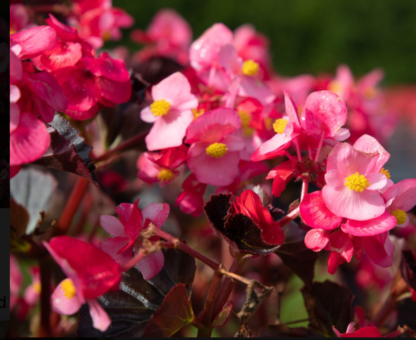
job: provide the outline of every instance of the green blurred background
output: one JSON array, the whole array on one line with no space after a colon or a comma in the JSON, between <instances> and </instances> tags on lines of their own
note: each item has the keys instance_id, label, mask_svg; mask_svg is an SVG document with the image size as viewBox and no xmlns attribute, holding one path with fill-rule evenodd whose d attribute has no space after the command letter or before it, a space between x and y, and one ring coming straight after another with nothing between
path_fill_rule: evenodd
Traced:
<instances>
[{"instance_id":1,"label":"green blurred background","mask_svg":"<svg viewBox=\"0 0 416 340\"><path fill-rule=\"evenodd\" d=\"M204 1L180 0L135 1L129 0L113 0L113 6L122 8L135 18L135 28L146 29L155 13L161 8L173 8L189 22L193 31L193 39L197 38L215 22L221 22L234 29L245 23L251 23L259 31L269 37L275 69L280 75L293 76L304 73L317 74L323 72L334 73L340 63L348 64L355 75L362 75L377 67L384 68L386 76L383 84L408 83L416 83L416 0L256 0L209 0ZM128 46L131 51L137 50L138 46L129 40L129 30L125 30L122 41L105 45L110 48L122 44Z\"/></svg>"}]
</instances>

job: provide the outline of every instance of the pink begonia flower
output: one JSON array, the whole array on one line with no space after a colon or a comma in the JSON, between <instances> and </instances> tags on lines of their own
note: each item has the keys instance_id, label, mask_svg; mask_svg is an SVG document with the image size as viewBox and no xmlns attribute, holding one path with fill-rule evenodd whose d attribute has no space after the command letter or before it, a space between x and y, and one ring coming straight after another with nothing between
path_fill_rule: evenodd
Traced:
<instances>
[{"instance_id":1,"label":"pink begonia flower","mask_svg":"<svg viewBox=\"0 0 416 340\"><path fill-rule=\"evenodd\" d=\"M26 29L27 29L32 27L36 25L30 22L29 14L27 9L25 5L19 4L11 4L10 7L10 34L12 34L20 31Z\"/></svg>"},{"instance_id":2,"label":"pink begonia flower","mask_svg":"<svg viewBox=\"0 0 416 340\"><path fill-rule=\"evenodd\" d=\"M217 187L215 194L226 193L233 193L237 191L244 183L254 177L264 173L268 171L269 169L265 164L256 162L251 162L243 160L240 160L239 165L239 176L237 176L233 183L227 186L223 187Z\"/></svg>"},{"instance_id":3,"label":"pink begonia flower","mask_svg":"<svg viewBox=\"0 0 416 340\"><path fill-rule=\"evenodd\" d=\"M186 132L186 130L194 118L192 110L198 106L198 100L191 92L190 84L184 75L178 71L152 87L152 97L155 102L141 111L141 119L146 122L154 124L145 139L147 148L150 151L181 146Z\"/></svg>"},{"instance_id":4,"label":"pink begonia flower","mask_svg":"<svg viewBox=\"0 0 416 340\"><path fill-rule=\"evenodd\" d=\"M231 77L221 65L218 60L218 52L222 46L233 43L233 33L224 25L220 23L216 23L204 32L202 36L195 40L190 47L189 56L191 66L195 69L199 77L207 84L221 91L226 91L231 81Z\"/></svg>"},{"instance_id":5,"label":"pink begonia flower","mask_svg":"<svg viewBox=\"0 0 416 340\"><path fill-rule=\"evenodd\" d=\"M146 32L138 29L133 30L130 36L133 41L142 44L151 44L137 53L137 58L142 61L152 56L164 56L176 59L180 63L185 65L188 61L188 51L192 36L192 31L190 25L175 11L171 9L163 9L158 11L152 20Z\"/></svg>"},{"instance_id":6,"label":"pink begonia flower","mask_svg":"<svg viewBox=\"0 0 416 340\"><path fill-rule=\"evenodd\" d=\"M383 268L374 264L367 256L363 256L358 265L358 268L355 277L355 279L360 288L365 289L365 288L374 289L377 291L381 291L385 287L391 283L393 278L388 268Z\"/></svg>"},{"instance_id":7,"label":"pink begonia flower","mask_svg":"<svg viewBox=\"0 0 416 340\"><path fill-rule=\"evenodd\" d=\"M276 135L264 143L255 151L251 157L251 161L259 161L267 159L271 159L283 154L290 145L292 141L301 133L301 126L299 121L296 107L292 100L286 92L285 94L285 104L286 116L280 119L277 119L273 124L273 128L276 133Z\"/></svg>"},{"instance_id":8,"label":"pink begonia flower","mask_svg":"<svg viewBox=\"0 0 416 340\"><path fill-rule=\"evenodd\" d=\"M294 167L293 162L289 160L281 163L270 171L265 179L273 179L272 190L272 196L279 197L286 187L287 183L294 177Z\"/></svg>"},{"instance_id":9,"label":"pink begonia flower","mask_svg":"<svg viewBox=\"0 0 416 340\"><path fill-rule=\"evenodd\" d=\"M145 152L139 157L137 162L138 174L138 178L150 184L160 182L162 186L169 183L179 175L179 171L174 170L186 161L188 148L184 145L181 146L174 148L165 149L159 153L153 153Z\"/></svg>"},{"instance_id":10,"label":"pink begonia flower","mask_svg":"<svg viewBox=\"0 0 416 340\"><path fill-rule=\"evenodd\" d=\"M24 298L26 302L29 306L33 306L34 305L38 302L40 295L41 291L40 274L40 270L38 266L29 269L32 281L32 282L26 289L24 294Z\"/></svg>"},{"instance_id":11,"label":"pink begonia flower","mask_svg":"<svg viewBox=\"0 0 416 340\"><path fill-rule=\"evenodd\" d=\"M307 134L311 136L327 138L333 138L337 140L343 140L349 137L348 130L341 127L347 122L347 108L343 100L335 94L329 91L318 91L310 94L307 98L301 114L300 121Z\"/></svg>"},{"instance_id":12,"label":"pink begonia flower","mask_svg":"<svg viewBox=\"0 0 416 340\"><path fill-rule=\"evenodd\" d=\"M383 337L381 333L376 327L372 326L368 326L360 328L357 330L355 330L355 326L354 322L351 322L348 326L346 332L347 333L341 333L333 326L334 331L338 337L347 338L351 337L354 338L363 338L374 337L378 338Z\"/></svg>"},{"instance_id":13,"label":"pink begonia flower","mask_svg":"<svg viewBox=\"0 0 416 340\"><path fill-rule=\"evenodd\" d=\"M382 173L374 171L374 166L379 158L379 153L364 153L355 149L350 145L346 143L342 143L335 146L334 150L329 154L327 162L327 172L325 176L326 184L322 190L322 196L328 209L335 215L346 218L359 221L364 221L378 217L384 213L385 209L385 203L379 191L383 189L387 184L387 177Z\"/></svg>"},{"instance_id":14,"label":"pink begonia flower","mask_svg":"<svg viewBox=\"0 0 416 340\"><path fill-rule=\"evenodd\" d=\"M271 58L269 50L269 42L268 38L264 35L256 31L252 25L246 24L237 28L234 32L234 46L239 56L245 61L252 60L258 63L262 70L263 75L262 79L267 78L272 70L271 62Z\"/></svg>"},{"instance_id":15,"label":"pink begonia flower","mask_svg":"<svg viewBox=\"0 0 416 340\"><path fill-rule=\"evenodd\" d=\"M336 72L336 76L328 85L328 90L336 94L342 98L347 104L352 93L353 95L354 78L351 71L347 65L342 64L338 67Z\"/></svg>"},{"instance_id":16,"label":"pink begonia flower","mask_svg":"<svg viewBox=\"0 0 416 340\"><path fill-rule=\"evenodd\" d=\"M188 154L187 165L194 174L199 182L216 186L227 186L231 184L238 175L239 169L239 151L244 148L244 143L241 138L231 134L236 130L241 128L241 119L235 110L227 108L219 108L212 111L205 113L189 125L185 142L191 144Z\"/></svg>"},{"instance_id":17,"label":"pink begonia flower","mask_svg":"<svg viewBox=\"0 0 416 340\"><path fill-rule=\"evenodd\" d=\"M105 311L95 299L109 291L117 290L121 281L121 269L119 264L113 260L113 258L98 248L90 244L80 240L66 236L59 236L51 239L49 243L43 242L43 244L68 277L57 286L51 297L52 309L59 314L68 315L72 315L80 309L82 304L88 303L94 327L104 332L110 326L111 320Z\"/></svg>"},{"instance_id":18,"label":"pink begonia flower","mask_svg":"<svg viewBox=\"0 0 416 340\"><path fill-rule=\"evenodd\" d=\"M131 91L130 75L125 66L124 60L111 59L107 53L103 53L97 58L83 58L74 66L62 68L53 73L56 78L68 100L69 105L65 113L72 118L78 120L85 120L95 116L99 108L99 104L111 107L117 104L121 104L126 102L130 99Z\"/></svg>"},{"instance_id":19,"label":"pink begonia flower","mask_svg":"<svg viewBox=\"0 0 416 340\"><path fill-rule=\"evenodd\" d=\"M58 39L57 43L55 47L44 52L40 55L31 59L37 69L52 72L65 67L73 66L83 57L94 57L95 53L91 46L80 38L75 28L66 25L60 22L51 14L49 14L49 18L45 20L56 32Z\"/></svg>"},{"instance_id":20,"label":"pink begonia flower","mask_svg":"<svg viewBox=\"0 0 416 340\"><path fill-rule=\"evenodd\" d=\"M260 68L259 64L252 60L243 61L238 55L233 45L227 44L220 48L217 56L219 64L229 73L232 80L228 90L229 96L226 100L225 107L234 107L236 95L243 97L249 97L254 98L260 101L262 105L266 105L272 103L275 98L275 96L270 88L265 83L258 79Z\"/></svg>"},{"instance_id":21,"label":"pink begonia flower","mask_svg":"<svg viewBox=\"0 0 416 340\"><path fill-rule=\"evenodd\" d=\"M78 27L80 36L84 39L96 49L101 48L104 42L110 40L120 40L122 36L120 28L130 28L134 23L134 18L121 9L112 7L111 1L99 1L84 0L78 1L73 5L73 10L77 17L72 18L74 25Z\"/></svg>"},{"instance_id":22,"label":"pink begonia flower","mask_svg":"<svg viewBox=\"0 0 416 340\"><path fill-rule=\"evenodd\" d=\"M383 197L386 202L386 211L393 215L397 222L396 226L401 227L406 227L409 222L409 218L406 212L410 211L416 204L416 179L405 179L395 184L390 187L383 193Z\"/></svg>"},{"instance_id":23,"label":"pink begonia flower","mask_svg":"<svg viewBox=\"0 0 416 340\"><path fill-rule=\"evenodd\" d=\"M20 269L19 264L15 256L11 254L10 255L10 311L15 306L19 297L19 292L21 284L22 284L23 276Z\"/></svg>"},{"instance_id":24,"label":"pink begonia flower","mask_svg":"<svg viewBox=\"0 0 416 340\"><path fill-rule=\"evenodd\" d=\"M204 202L203 199L203 195L206 189L207 185L198 182L196 178L195 174L191 173L185 180L182 185L183 190L177 198L175 202L175 206L179 206L182 212L192 215L194 217L198 217L202 214Z\"/></svg>"},{"instance_id":25,"label":"pink begonia flower","mask_svg":"<svg viewBox=\"0 0 416 340\"><path fill-rule=\"evenodd\" d=\"M168 217L170 208L168 204L152 203L142 210L137 207L139 199L132 204L123 203L116 207L116 211L120 217L120 220L113 216L107 215L101 215L100 220L101 227L114 237L106 240L100 244L100 248L113 257L118 263L123 264L131 258L133 251L133 247L141 232L152 222L160 229ZM164 258L162 250L157 252L150 254L136 264L136 268L141 271L143 277L147 280L152 278L163 268L164 262Z\"/></svg>"},{"instance_id":26,"label":"pink begonia flower","mask_svg":"<svg viewBox=\"0 0 416 340\"><path fill-rule=\"evenodd\" d=\"M10 112L11 114L11 121L18 122L15 129L10 134L10 167L19 166L23 164L29 163L38 159L46 152L50 144L50 136L44 123L32 114L27 112L20 113L14 110Z\"/></svg>"},{"instance_id":27,"label":"pink begonia flower","mask_svg":"<svg viewBox=\"0 0 416 340\"><path fill-rule=\"evenodd\" d=\"M11 34L10 37L10 45L15 51L17 55L21 60L35 57L52 48L56 45L57 41L57 37L56 33L54 29L48 26L36 26L17 33Z\"/></svg>"}]
</instances>

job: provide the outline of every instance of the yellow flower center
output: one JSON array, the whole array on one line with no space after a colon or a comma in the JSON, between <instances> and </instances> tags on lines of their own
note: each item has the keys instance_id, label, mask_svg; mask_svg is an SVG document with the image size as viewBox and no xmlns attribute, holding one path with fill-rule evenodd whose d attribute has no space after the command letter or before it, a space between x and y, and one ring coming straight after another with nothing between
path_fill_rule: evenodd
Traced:
<instances>
[{"instance_id":1,"label":"yellow flower center","mask_svg":"<svg viewBox=\"0 0 416 340\"><path fill-rule=\"evenodd\" d=\"M258 74L259 70L259 64L252 60L248 60L244 62L242 66L242 73L247 76L255 76Z\"/></svg>"},{"instance_id":2,"label":"yellow flower center","mask_svg":"<svg viewBox=\"0 0 416 340\"><path fill-rule=\"evenodd\" d=\"M105 41L109 41L111 39L111 35L110 31L105 31L102 35L103 40Z\"/></svg>"},{"instance_id":3,"label":"yellow flower center","mask_svg":"<svg viewBox=\"0 0 416 340\"><path fill-rule=\"evenodd\" d=\"M71 279L67 278L62 282L61 286L64 292L65 297L67 297L67 299L70 299L76 295L76 289Z\"/></svg>"},{"instance_id":4,"label":"yellow flower center","mask_svg":"<svg viewBox=\"0 0 416 340\"><path fill-rule=\"evenodd\" d=\"M396 218L397 221L397 224L400 225L406 222L407 217L406 212L400 209L398 209L390 213Z\"/></svg>"},{"instance_id":5,"label":"yellow flower center","mask_svg":"<svg viewBox=\"0 0 416 340\"><path fill-rule=\"evenodd\" d=\"M10 35L16 33L16 30L14 28L10 28Z\"/></svg>"},{"instance_id":6,"label":"yellow flower center","mask_svg":"<svg viewBox=\"0 0 416 340\"><path fill-rule=\"evenodd\" d=\"M270 131L272 127L273 119L269 117L268 117L264 119L265 126L268 131Z\"/></svg>"},{"instance_id":7,"label":"yellow flower center","mask_svg":"<svg viewBox=\"0 0 416 340\"><path fill-rule=\"evenodd\" d=\"M42 293L41 292L41 285L39 281L37 281L33 283L33 290L38 294Z\"/></svg>"},{"instance_id":8,"label":"yellow flower center","mask_svg":"<svg viewBox=\"0 0 416 340\"><path fill-rule=\"evenodd\" d=\"M273 127L274 131L279 134L281 134L283 133L288 122L286 119L278 119L274 122Z\"/></svg>"},{"instance_id":9,"label":"yellow flower center","mask_svg":"<svg viewBox=\"0 0 416 340\"><path fill-rule=\"evenodd\" d=\"M357 171L356 173L351 175L346 178L345 177L345 181L344 185L349 189L353 191L362 192L367 188L370 184L366 178L365 175L360 175Z\"/></svg>"},{"instance_id":10,"label":"yellow flower center","mask_svg":"<svg viewBox=\"0 0 416 340\"><path fill-rule=\"evenodd\" d=\"M238 111L242 124L242 129L244 136L249 137L253 135L254 129L249 126L249 124L251 120L251 115L245 111Z\"/></svg>"},{"instance_id":11,"label":"yellow flower center","mask_svg":"<svg viewBox=\"0 0 416 340\"><path fill-rule=\"evenodd\" d=\"M153 103L152 103L150 108L152 113L155 115L153 116L162 116L166 115L169 111L171 106L170 103L163 99L159 100L157 100Z\"/></svg>"},{"instance_id":12,"label":"yellow flower center","mask_svg":"<svg viewBox=\"0 0 416 340\"><path fill-rule=\"evenodd\" d=\"M158 180L162 182L167 182L173 179L175 176L174 172L168 169L162 169L157 176Z\"/></svg>"},{"instance_id":13,"label":"yellow flower center","mask_svg":"<svg viewBox=\"0 0 416 340\"><path fill-rule=\"evenodd\" d=\"M194 115L194 120L195 120L203 114L205 113L205 110L203 109L198 110L197 108L193 109L192 108L193 117Z\"/></svg>"},{"instance_id":14,"label":"yellow flower center","mask_svg":"<svg viewBox=\"0 0 416 340\"><path fill-rule=\"evenodd\" d=\"M385 175L389 180L391 177L389 170L387 169L382 168L380 172L380 173Z\"/></svg>"},{"instance_id":15,"label":"yellow flower center","mask_svg":"<svg viewBox=\"0 0 416 340\"><path fill-rule=\"evenodd\" d=\"M378 94L378 90L374 87L369 87L364 90L364 96L366 99L370 99L370 100L375 98Z\"/></svg>"},{"instance_id":16,"label":"yellow flower center","mask_svg":"<svg viewBox=\"0 0 416 340\"><path fill-rule=\"evenodd\" d=\"M332 81L331 81L328 86L328 90L335 93L339 95L341 92L343 88L342 84L338 81L334 81L336 80Z\"/></svg>"},{"instance_id":17,"label":"yellow flower center","mask_svg":"<svg viewBox=\"0 0 416 340\"><path fill-rule=\"evenodd\" d=\"M217 159L222 157L227 153L228 149L226 145L222 143L213 143L206 148L206 154L209 156Z\"/></svg>"}]
</instances>

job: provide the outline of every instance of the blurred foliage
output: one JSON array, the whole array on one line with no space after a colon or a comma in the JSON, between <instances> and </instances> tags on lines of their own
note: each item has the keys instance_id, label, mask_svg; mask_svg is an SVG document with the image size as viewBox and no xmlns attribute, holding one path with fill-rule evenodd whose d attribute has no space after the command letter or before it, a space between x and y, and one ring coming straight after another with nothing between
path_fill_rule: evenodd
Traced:
<instances>
[{"instance_id":1,"label":"blurred foliage","mask_svg":"<svg viewBox=\"0 0 416 340\"><path fill-rule=\"evenodd\" d=\"M327 0L264 0L260 1L250 0L241 1L237 0L217 0L203 1L181 0L136 1L124 0L113 0L114 6L123 8L135 18L135 28L146 29L155 13L161 8L172 8L179 12L191 25L194 39L198 37L215 22L221 22L234 29L245 23L252 23L256 29L269 37L275 68L278 73L287 76L295 76L303 73L318 74L322 72L334 73L340 63L347 63L355 74L362 75L377 67L383 68L386 73L385 84L416 82L416 68L414 64L416 53L416 1L408 0L397 0L393 1L383 0L343 0L339 1ZM110 43L106 47L112 47L122 44L127 45L132 52L139 47L129 40L129 31L125 31L122 42Z\"/></svg>"}]
</instances>

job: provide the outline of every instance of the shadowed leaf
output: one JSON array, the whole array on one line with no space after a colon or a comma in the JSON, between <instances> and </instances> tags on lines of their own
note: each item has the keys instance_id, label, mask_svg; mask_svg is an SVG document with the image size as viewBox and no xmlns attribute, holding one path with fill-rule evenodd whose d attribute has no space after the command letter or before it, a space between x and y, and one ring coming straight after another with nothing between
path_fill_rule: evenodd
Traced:
<instances>
[{"instance_id":1,"label":"shadowed leaf","mask_svg":"<svg viewBox=\"0 0 416 340\"><path fill-rule=\"evenodd\" d=\"M308 337L306 338L313 337L317 337L322 338L322 334L315 331L311 329L303 327L291 327L284 325L269 325L266 329L262 331L261 336L264 337Z\"/></svg>"},{"instance_id":2,"label":"shadowed leaf","mask_svg":"<svg viewBox=\"0 0 416 340\"><path fill-rule=\"evenodd\" d=\"M190 296L192 284L196 268L194 258L179 250L168 249L164 253L165 262L163 268L155 277L150 280L144 280L141 273L134 267L128 271L122 274L122 279L119 291L108 293L98 298L98 300L108 314L112 321L111 325L104 333L92 327L92 321L89 314L88 305L83 305L80 312L80 320L77 332L80 337L141 337L146 328L147 324L155 312L158 311L164 300L168 296L172 299L176 298L176 293L169 294L176 285L181 284L186 288L187 295ZM157 319L159 324L162 317L159 315ZM173 291L182 293L181 289ZM171 317L175 315L170 314Z\"/></svg>"},{"instance_id":3,"label":"shadowed leaf","mask_svg":"<svg viewBox=\"0 0 416 340\"><path fill-rule=\"evenodd\" d=\"M291 269L307 286L311 286L314 276L314 268L316 261L318 258L318 254L307 248L304 243L304 237L306 233L304 230L300 229L296 223L292 222L282 228L285 235L285 241L279 249L277 249L275 253L282 259L283 263Z\"/></svg>"},{"instance_id":4,"label":"shadowed leaf","mask_svg":"<svg viewBox=\"0 0 416 340\"><path fill-rule=\"evenodd\" d=\"M175 333L180 329L191 322L193 319L193 313L190 301L187 295L186 285L182 283L172 288L172 290L168 293L156 312L151 317L147 324L142 337L169 337Z\"/></svg>"},{"instance_id":5,"label":"shadowed leaf","mask_svg":"<svg viewBox=\"0 0 416 340\"><path fill-rule=\"evenodd\" d=\"M69 121L57 114L56 114L52 122L48 125L48 132L50 133L51 141L50 147L40 159L33 163L51 168L74 173L87 179L97 185L97 182L95 174L95 167L89 155L92 149L79 134L79 131L70 125Z\"/></svg>"},{"instance_id":6,"label":"shadowed leaf","mask_svg":"<svg viewBox=\"0 0 416 340\"><path fill-rule=\"evenodd\" d=\"M416 258L414 255L411 251L402 251L402 256L400 266L401 274L403 278L406 282L412 289L416 290Z\"/></svg>"},{"instance_id":7,"label":"shadowed leaf","mask_svg":"<svg viewBox=\"0 0 416 340\"><path fill-rule=\"evenodd\" d=\"M352 314L351 305L353 297L352 293L348 289L330 281L326 280L325 282L314 282L310 288L305 286L301 290L303 296L306 309L310 318L309 328L317 331L327 336L336 337L332 327L333 326L342 332L346 330L348 325L352 319Z\"/></svg>"}]
</instances>

